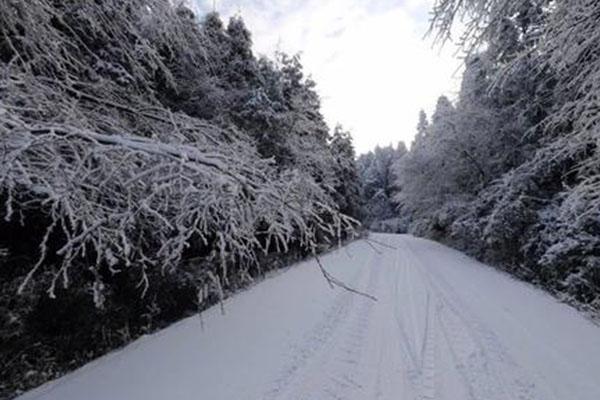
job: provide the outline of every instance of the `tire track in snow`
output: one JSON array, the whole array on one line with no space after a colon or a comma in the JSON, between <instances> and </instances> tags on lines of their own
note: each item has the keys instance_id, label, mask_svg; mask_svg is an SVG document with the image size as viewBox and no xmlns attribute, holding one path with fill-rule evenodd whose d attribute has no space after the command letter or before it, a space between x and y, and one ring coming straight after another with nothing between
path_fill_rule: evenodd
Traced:
<instances>
[{"instance_id":1,"label":"tire track in snow","mask_svg":"<svg viewBox=\"0 0 600 400\"><path fill-rule=\"evenodd\" d=\"M460 399L477 400L539 400L549 398L542 395L493 333L470 311L468 306L450 285L435 271L436 265L425 263L409 241L401 239L393 244L399 247L395 250L386 249L373 256L356 279L349 283L379 297L380 301L375 303L356 295L341 291L321 320L293 352L289 365L263 398L265 400L396 399L399 392L404 399L420 400L455 399L456 393L461 393Z\"/></svg>"},{"instance_id":2,"label":"tire track in snow","mask_svg":"<svg viewBox=\"0 0 600 400\"><path fill-rule=\"evenodd\" d=\"M363 391L364 387L360 380L361 374L357 372L362 366L361 361L365 344L369 342L366 337L370 322L370 317L375 303L373 301L342 290L337 296L335 303L324 316L320 323L313 329L299 348L295 349L289 365L281 376L263 398L265 400L294 399L347 399ZM380 272L378 257L373 257L368 264L368 268L361 269L362 274L350 284L356 287L363 287L365 278L368 274L367 293L376 293Z\"/></svg>"},{"instance_id":3,"label":"tire track in snow","mask_svg":"<svg viewBox=\"0 0 600 400\"><path fill-rule=\"evenodd\" d=\"M437 330L435 325L434 314L431 310L433 306L432 303L430 293L427 293L425 324L425 329L423 339L421 370L422 378L422 397L425 399L435 399L437 390L435 381L436 377L435 348L436 344Z\"/></svg>"},{"instance_id":4,"label":"tire track in snow","mask_svg":"<svg viewBox=\"0 0 600 400\"><path fill-rule=\"evenodd\" d=\"M453 288L440 276L433 273L434 266L427 267L418 258L411 246L407 242L407 251L414 262L414 269L421 274L429 289L433 292L436 299L435 316L438 325L454 361L454 366L461 376L470 399L509 400L536 400L544 398L536 389L519 365L514 361L493 332L485 327L483 323L472 315L468 306L459 297Z\"/></svg>"},{"instance_id":5,"label":"tire track in snow","mask_svg":"<svg viewBox=\"0 0 600 400\"><path fill-rule=\"evenodd\" d=\"M407 357L406 372L416 394L416 398L426 400L435 399L438 389L436 382L436 352L437 330L431 295L420 276L414 272L414 262L404 245L400 242L400 246L395 252L396 258L405 261L396 263L396 268L399 272L394 280L394 317L398 328L399 338L403 343ZM424 296L424 304L418 304L417 294ZM407 335L407 330L413 332L412 338ZM402 283L403 292L399 290ZM415 294L415 290L421 292Z\"/></svg>"}]
</instances>

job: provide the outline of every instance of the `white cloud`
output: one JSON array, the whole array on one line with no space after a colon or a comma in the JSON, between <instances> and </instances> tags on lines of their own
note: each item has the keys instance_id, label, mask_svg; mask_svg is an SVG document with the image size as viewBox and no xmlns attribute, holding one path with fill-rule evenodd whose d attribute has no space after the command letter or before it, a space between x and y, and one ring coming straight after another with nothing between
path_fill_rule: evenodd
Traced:
<instances>
[{"instance_id":1,"label":"white cloud","mask_svg":"<svg viewBox=\"0 0 600 400\"><path fill-rule=\"evenodd\" d=\"M364 0L311 0L299 1L285 0L267 1L221 0L218 9L225 18L239 11L252 31L256 52L270 54L279 47L289 53L301 52L306 70L314 77L323 100L323 112L329 124L341 123L352 131L357 151L364 152L378 145L385 145L403 140L409 145L414 135L419 111L422 107L431 114L438 95L443 94L453 97L458 87L459 76L456 72L460 65L452 48L433 48L431 40L422 40L428 27L427 18L431 0L380 1L375 3Z\"/></svg>"}]
</instances>

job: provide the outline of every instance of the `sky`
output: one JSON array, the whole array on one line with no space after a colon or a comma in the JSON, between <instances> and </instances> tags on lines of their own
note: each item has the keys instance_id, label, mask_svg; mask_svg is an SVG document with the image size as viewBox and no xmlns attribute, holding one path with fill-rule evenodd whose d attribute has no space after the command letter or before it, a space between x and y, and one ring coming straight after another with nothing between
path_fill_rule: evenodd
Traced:
<instances>
[{"instance_id":1,"label":"sky","mask_svg":"<svg viewBox=\"0 0 600 400\"><path fill-rule=\"evenodd\" d=\"M351 131L357 153L364 153L378 145L384 146L402 141L409 145L415 133L419 110L424 109L430 116L438 96L443 94L455 98L460 84L460 61L453 46L447 43L443 48L434 44L432 38L425 38L429 23L429 12L433 0L216 0L216 9L225 19L240 13L253 35L254 51L258 54L271 55L278 49L291 54L300 53L305 70L317 83L317 89L322 99L322 110L328 124L332 127L339 123ZM213 9L213 0L194 0L200 12Z\"/></svg>"}]
</instances>

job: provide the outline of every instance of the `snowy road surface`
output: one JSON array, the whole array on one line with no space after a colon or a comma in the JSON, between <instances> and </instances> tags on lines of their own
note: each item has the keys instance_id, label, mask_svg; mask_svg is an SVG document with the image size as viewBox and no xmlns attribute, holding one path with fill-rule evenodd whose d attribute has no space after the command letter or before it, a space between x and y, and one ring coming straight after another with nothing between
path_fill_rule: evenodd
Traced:
<instances>
[{"instance_id":1,"label":"snowy road surface","mask_svg":"<svg viewBox=\"0 0 600 400\"><path fill-rule=\"evenodd\" d=\"M539 399L600 400L600 330L573 310L532 287L514 280L455 251L429 241L398 235L372 235L375 240L386 243L391 247L374 244L378 252L362 240L322 257L323 264L332 274L378 298L375 302L340 289L330 290L313 262L305 262L259 284L227 301L225 317L214 307L203 314L204 329L198 317L189 318L163 331L135 342L121 351L110 354L64 378L25 395L21 399L92 400L167 400L190 399L198 400L393 399L510 400Z\"/></svg>"}]
</instances>

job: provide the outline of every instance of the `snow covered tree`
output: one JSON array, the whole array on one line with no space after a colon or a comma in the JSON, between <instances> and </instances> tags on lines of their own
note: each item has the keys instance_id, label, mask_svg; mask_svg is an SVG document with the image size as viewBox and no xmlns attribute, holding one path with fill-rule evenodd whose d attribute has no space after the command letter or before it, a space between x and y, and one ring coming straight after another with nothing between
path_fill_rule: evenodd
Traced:
<instances>
[{"instance_id":1,"label":"snow covered tree","mask_svg":"<svg viewBox=\"0 0 600 400\"><path fill-rule=\"evenodd\" d=\"M361 219L362 215L360 192L361 190L356 161L356 157L350 133L344 130L342 126L338 125L334 129L330 145L331 151L335 160L334 169L336 179L335 190L335 194L336 202L339 206L341 212L357 219Z\"/></svg>"},{"instance_id":2,"label":"snow covered tree","mask_svg":"<svg viewBox=\"0 0 600 400\"><path fill-rule=\"evenodd\" d=\"M425 111L421 110L419 114L419 120L415 137L410 147L413 148L420 146L424 143L427 133L429 126L429 122Z\"/></svg>"},{"instance_id":3,"label":"snow covered tree","mask_svg":"<svg viewBox=\"0 0 600 400\"><path fill-rule=\"evenodd\" d=\"M228 73L227 82L233 86L242 87L246 87L252 84L257 78L257 63L252 51L252 45L251 34L241 17L237 16L230 20L226 31L229 41L229 53L227 57Z\"/></svg>"},{"instance_id":4,"label":"snow covered tree","mask_svg":"<svg viewBox=\"0 0 600 400\"><path fill-rule=\"evenodd\" d=\"M249 282L264 269L273 268L296 256L308 255L354 234L358 222L339 211L341 207L352 211L352 180L353 154L349 136L339 132L331 143L313 81L304 77L298 57L275 62L256 59L251 50L251 37L240 18L233 18L226 28L216 13L208 14L199 24L191 11L168 0L112 0L99 2L38 0L21 2L0 0L0 193L0 235L2 292L0 309L11 308L11 327L0 332L1 356L13 359L15 349L31 348L29 340L52 344L44 354L28 353L18 371L1 371L0 381L31 386L59 373L140 335L209 305ZM39 369L37 382L15 383L15 376ZM44 364L47 359L67 360L60 365Z\"/></svg>"},{"instance_id":5,"label":"snow covered tree","mask_svg":"<svg viewBox=\"0 0 600 400\"><path fill-rule=\"evenodd\" d=\"M392 197L396 190L395 173L394 169L397 162L404 157L407 151L406 147L403 142L400 142L395 149L393 146L382 147L376 147L374 151L360 156L358 160L358 166L361 177L362 185L362 196L365 215L364 219L367 226L375 227L379 221L391 219L396 216L395 207Z\"/></svg>"},{"instance_id":6,"label":"snow covered tree","mask_svg":"<svg viewBox=\"0 0 600 400\"><path fill-rule=\"evenodd\" d=\"M584 307L600 309L600 276L598 272L598 212L600 208L598 138L599 115L595 99L600 91L598 75L600 58L595 50L600 42L599 2L584 0L569 0L558 2L543 0L438 0L434 6L432 28L439 40L450 38L455 20L460 19L465 31L461 42L468 55L461 90L453 112L444 100L439 106L450 112L436 112L424 140L420 133L415 144L398 168L400 192L396 197L400 203L411 209L413 231L450 242L486 260L499 264L519 276L539 283L560 296Z\"/></svg>"},{"instance_id":7,"label":"snow covered tree","mask_svg":"<svg viewBox=\"0 0 600 400\"><path fill-rule=\"evenodd\" d=\"M193 239L217 248L223 269L221 278L227 281L226 260L253 261L261 246L255 239L257 226L264 226L269 237L283 247L292 240L314 247L314 233L306 228L309 217L322 231L331 229L316 222L322 213L331 214L334 225L341 223L327 186L319 186L317 168L276 171L270 161L259 158L249 137L231 127L223 128L162 108L153 95L154 78L158 75L172 79L177 87L177 77L154 46L171 48L173 55L184 49L204 51L198 32L187 33L189 17L165 1L141 1L119 20L106 18L116 12L112 4L90 5L82 15L74 4L58 7L40 0L37 8L6 4L6 9L21 13L19 19L9 12L3 15L4 37L12 50L11 63L5 64L5 94L3 98L2 138L5 157L0 176L9 221L26 204L28 209L36 205L50 217L39 261L24 281L21 290L44 264L50 238L57 229L65 239L56 251L62 261L50 289L52 294L59 279L68 286L68 272L82 256L95 255L94 270L119 265L133 265L139 269L143 288L147 286L145 271L150 268L175 269ZM312 147L328 137L318 109L319 104L311 82L300 79L298 59L293 59L284 67L288 101L295 118L307 120L297 124L297 137L310 136L318 140L308 141ZM86 56L101 66L107 50L119 55L129 51L129 41L112 42L107 38L106 47L81 47L79 35L62 35L62 29L77 28L90 18L97 18L105 23L90 35L111 32L122 37L134 36L147 46L145 59L116 59L109 65L97 68L97 75L89 79ZM214 15L210 15L204 24L215 32L208 37L220 43L233 36L245 40L245 50L237 48L237 54L250 60L248 35L239 19L232 20L227 33L223 33ZM96 273L93 290L100 302L102 278ZM314 156L331 153L325 141ZM54 27L52 17L61 17L67 26ZM79 99L80 108L68 106L74 97ZM60 44L65 51L51 53L49 49ZM302 195L302 209L291 200ZM192 54L196 63L203 64L202 56ZM66 76L78 76L81 83L75 83ZM24 23L24 35L14 35ZM48 55L43 59L37 57L38 52ZM26 104L35 104L33 113ZM256 206L261 212L251 211Z\"/></svg>"}]
</instances>

